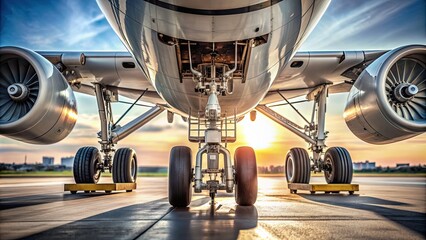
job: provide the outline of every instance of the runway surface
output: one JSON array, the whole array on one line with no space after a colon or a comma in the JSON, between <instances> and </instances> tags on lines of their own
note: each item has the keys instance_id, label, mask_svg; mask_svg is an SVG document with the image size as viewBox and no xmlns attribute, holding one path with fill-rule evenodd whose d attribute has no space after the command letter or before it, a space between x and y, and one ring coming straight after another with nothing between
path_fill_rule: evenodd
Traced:
<instances>
[{"instance_id":1,"label":"runway surface","mask_svg":"<svg viewBox=\"0 0 426 240\"><path fill-rule=\"evenodd\" d=\"M210 206L207 194L195 194L189 208L172 208L167 201L167 178L138 178L138 190L130 193L122 192L107 194L100 192L87 194L81 193L74 195L63 191L63 183L73 183L72 178L0 178L0 239L28 238L33 239L212 239L345 239L424 239L426 235L426 179L414 177L355 177L353 183L360 183L360 192L350 197L347 193L334 195L300 193L299 195L290 194L282 177L260 177L258 199L254 207L240 207L235 204L233 194L219 194L216 205ZM323 178L316 177L310 182L324 182Z\"/></svg>"}]
</instances>

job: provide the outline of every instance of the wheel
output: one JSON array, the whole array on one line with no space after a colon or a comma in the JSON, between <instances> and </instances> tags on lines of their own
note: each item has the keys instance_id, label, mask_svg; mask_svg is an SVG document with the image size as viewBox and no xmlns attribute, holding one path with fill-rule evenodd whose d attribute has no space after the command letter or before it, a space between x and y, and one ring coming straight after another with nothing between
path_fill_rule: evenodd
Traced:
<instances>
[{"instance_id":1,"label":"wheel","mask_svg":"<svg viewBox=\"0 0 426 240\"><path fill-rule=\"evenodd\" d=\"M132 190L126 190L126 192L132 192Z\"/></svg>"},{"instance_id":2,"label":"wheel","mask_svg":"<svg viewBox=\"0 0 426 240\"><path fill-rule=\"evenodd\" d=\"M101 170L98 166L102 163L102 159L98 149L94 147L81 147L77 152L75 156L73 168L73 172L74 178L76 183L97 183L99 180L101 174Z\"/></svg>"},{"instance_id":3,"label":"wheel","mask_svg":"<svg viewBox=\"0 0 426 240\"><path fill-rule=\"evenodd\" d=\"M71 191L70 190L71 194L76 194L78 192L76 191Z\"/></svg>"},{"instance_id":4,"label":"wheel","mask_svg":"<svg viewBox=\"0 0 426 240\"><path fill-rule=\"evenodd\" d=\"M86 191L88 190L84 191L84 193L90 193L90 191Z\"/></svg>"},{"instance_id":5,"label":"wheel","mask_svg":"<svg viewBox=\"0 0 426 240\"><path fill-rule=\"evenodd\" d=\"M310 191L310 194L313 195L317 192L314 191Z\"/></svg>"},{"instance_id":6,"label":"wheel","mask_svg":"<svg viewBox=\"0 0 426 240\"><path fill-rule=\"evenodd\" d=\"M292 148L286 155L285 165L286 177L288 183L309 183L310 179L310 160L308 152L302 148Z\"/></svg>"},{"instance_id":7,"label":"wheel","mask_svg":"<svg viewBox=\"0 0 426 240\"><path fill-rule=\"evenodd\" d=\"M251 206L256 202L258 189L257 170L256 158L254 150L250 147L240 147L236 149L234 157L235 175L235 183L236 181L235 190L235 200L238 205L247 206Z\"/></svg>"},{"instance_id":8,"label":"wheel","mask_svg":"<svg viewBox=\"0 0 426 240\"><path fill-rule=\"evenodd\" d=\"M112 170L112 175L114 183L132 183L136 182L137 174L137 161L136 154L134 150L130 148L120 148L114 154Z\"/></svg>"},{"instance_id":9,"label":"wheel","mask_svg":"<svg viewBox=\"0 0 426 240\"><path fill-rule=\"evenodd\" d=\"M330 147L326 152L324 156L324 162L325 168L324 175L327 183L331 184L334 183L348 184L352 182L353 167L351 158L348 151L344 148L340 147Z\"/></svg>"},{"instance_id":10,"label":"wheel","mask_svg":"<svg viewBox=\"0 0 426 240\"><path fill-rule=\"evenodd\" d=\"M105 190L105 193L109 194L113 191L110 190Z\"/></svg>"},{"instance_id":11,"label":"wheel","mask_svg":"<svg viewBox=\"0 0 426 240\"><path fill-rule=\"evenodd\" d=\"M354 193L354 191L349 191L349 195L353 195Z\"/></svg>"},{"instance_id":12,"label":"wheel","mask_svg":"<svg viewBox=\"0 0 426 240\"><path fill-rule=\"evenodd\" d=\"M193 178L192 167L192 152L190 148L185 146L176 146L171 149L169 163L169 177L168 194L169 202L172 206L177 207L185 207L189 205L191 201L192 195L191 183Z\"/></svg>"}]
</instances>

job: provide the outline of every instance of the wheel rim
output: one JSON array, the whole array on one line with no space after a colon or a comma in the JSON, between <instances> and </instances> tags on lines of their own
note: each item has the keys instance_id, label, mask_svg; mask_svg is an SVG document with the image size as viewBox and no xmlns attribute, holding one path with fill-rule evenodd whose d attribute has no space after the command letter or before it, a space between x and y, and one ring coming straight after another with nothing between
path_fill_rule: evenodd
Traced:
<instances>
[{"instance_id":1,"label":"wheel rim","mask_svg":"<svg viewBox=\"0 0 426 240\"><path fill-rule=\"evenodd\" d=\"M135 158L133 156L131 163L131 176L133 181L135 181L137 171L135 170L137 170Z\"/></svg>"},{"instance_id":2,"label":"wheel rim","mask_svg":"<svg viewBox=\"0 0 426 240\"><path fill-rule=\"evenodd\" d=\"M393 111L401 117L409 121L413 121L426 120L426 108L423 107L426 105L426 66L421 62L412 58L402 58L395 63L388 72L385 84L387 99Z\"/></svg>"},{"instance_id":3,"label":"wheel rim","mask_svg":"<svg viewBox=\"0 0 426 240\"><path fill-rule=\"evenodd\" d=\"M288 157L286 167L286 175L288 180L291 181L293 179L294 173L294 165L292 157Z\"/></svg>"},{"instance_id":4,"label":"wheel rim","mask_svg":"<svg viewBox=\"0 0 426 240\"><path fill-rule=\"evenodd\" d=\"M99 166L100 166L100 160L98 157L95 159L94 166L94 173L93 178L95 181L96 183L99 179L101 174L101 170Z\"/></svg>"},{"instance_id":5,"label":"wheel rim","mask_svg":"<svg viewBox=\"0 0 426 240\"><path fill-rule=\"evenodd\" d=\"M327 170L324 171L325 178L330 181L332 181L334 175L333 166L332 162L330 157L327 157L325 161L325 165Z\"/></svg>"},{"instance_id":6,"label":"wheel rim","mask_svg":"<svg viewBox=\"0 0 426 240\"><path fill-rule=\"evenodd\" d=\"M32 108L36 102L39 91L39 80L36 71L30 63L24 60L16 58L10 58L0 62L0 107L0 123L11 123L25 116Z\"/></svg>"}]
</instances>

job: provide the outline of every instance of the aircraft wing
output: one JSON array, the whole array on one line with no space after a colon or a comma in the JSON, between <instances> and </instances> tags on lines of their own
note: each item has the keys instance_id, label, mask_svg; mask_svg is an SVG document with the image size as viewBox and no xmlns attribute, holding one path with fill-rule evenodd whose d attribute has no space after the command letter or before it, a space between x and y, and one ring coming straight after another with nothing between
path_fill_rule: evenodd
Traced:
<instances>
[{"instance_id":1,"label":"aircraft wing","mask_svg":"<svg viewBox=\"0 0 426 240\"><path fill-rule=\"evenodd\" d=\"M270 90L260 104L267 104L284 101L278 92L288 99L302 96L306 96L307 100L312 100L315 92L318 88L325 84L330 84L329 93L337 93L348 92L359 75L368 65L387 51L334 51L330 52L298 52L286 66L279 77L274 82Z\"/></svg>"},{"instance_id":2,"label":"aircraft wing","mask_svg":"<svg viewBox=\"0 0 426 240\"><path fill-rule=\"evenodd\" d=\"M71 84L74 91L92 95L94 95L94 91L93 82L98 82L108 87L108 89L118 94L129 98L136 99L147 89L148 89L141 99L142 101L157 104L165 104L164 100L157 93L154 88L146 78L144 73L137 65L130 53L126 52L37 52L59 68L65 77Z\"/></svg>"},{"instance_id":3,"label":"aircraft wing","mask_svg":"<svg viewBox=\"0 0 426 240\"><path fill-rule=\"evenodd\" d=\"M373 61L387 51L333 51L329 52L298 52L287 65L282 73L274 82L270 90L260 104L268 104L283 101L278 91L288 99L307 95L307 100L312 100L312 94L316 89L324 84L330 84L329 93L335 93L348 92L360 73ZM140 100L151 103L165 104L138 66L130 53L126 52L37 52L54 64L62 63L63 74L69 82L73 83L73 91L94 95L93 82L99 82L107 86L112 90L123 96L136 99L145 89L149 89Z\"/></svg>"}]
</instances>

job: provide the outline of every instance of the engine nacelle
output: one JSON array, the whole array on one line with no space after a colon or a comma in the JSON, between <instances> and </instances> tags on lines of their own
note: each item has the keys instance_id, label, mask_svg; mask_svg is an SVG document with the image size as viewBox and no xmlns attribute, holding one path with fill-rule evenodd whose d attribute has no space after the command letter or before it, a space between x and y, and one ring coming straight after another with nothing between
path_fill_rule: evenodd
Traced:
<instances>
[{"instance_id":1,"label":"engine nacelle","mask_svg":"<svg viewBox=\"0 0 426 240\"><path fill-rule=\"evenodd\" d=\"M30 50L16 47L1 47L0 53L0 134L24 142L36 144L49 144L57 142L68 136L76 123L77 117L76 101L72 90L63 76L49 61L40 55Z\"/></svg>"},{"instance_id":2,"label":"engine nacelle","mask_svg":"<svg viewBox=\"0 0 426 240\"><path fill-rule=\"evenodd\" d=\"M356 81L349 94L344 114L345 121L350 130L359 138L366 142L374 144L384 144L391 143L407 139L425 132L426 130L426 46L422 45L412 45L398 48L388 52L377 59L364 70Z\"/></svg>"}]
</instances>

